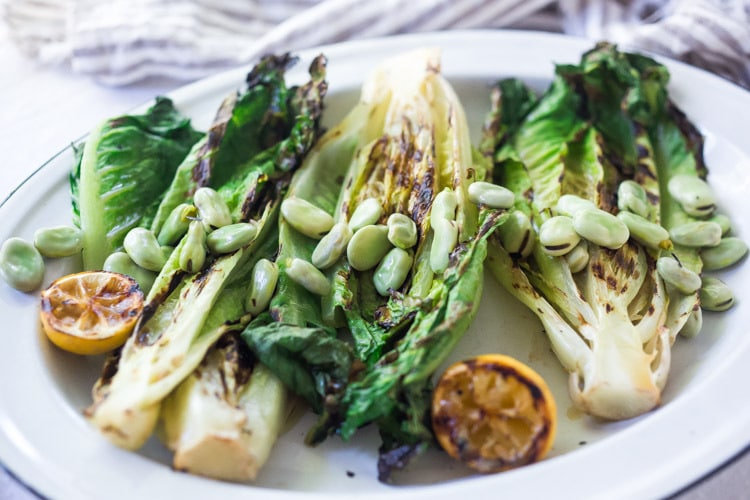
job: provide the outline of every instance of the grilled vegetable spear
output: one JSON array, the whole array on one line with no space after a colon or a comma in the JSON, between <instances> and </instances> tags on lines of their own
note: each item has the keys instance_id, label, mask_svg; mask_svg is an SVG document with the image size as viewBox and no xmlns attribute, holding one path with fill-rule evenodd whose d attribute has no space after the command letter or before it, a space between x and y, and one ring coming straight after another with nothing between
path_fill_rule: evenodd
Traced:
<instances>
[{"instance_id":1,"label":"grilled vegetable spear","mask_svg":"<svg viewBox=\"0 0 750 500\"><path fill-rule=\"evenodd\" d=\"M466 119L456 94L439 72L438 52L420 51L386 61L365 82L359 104L339 124L322 137L296 175L288 195L304 199L332 214L337 224L349 224L353 234L345 252L323 266L332 284L321 300L305 291L304 309L319 312L303 316L314 319L307 329L277 323L265 329L246 330L242 335L262 361L293 389L305 396L322 418L308 436L308 443L316 443L335 431L348 440L360 426L376 421L384 439L379 466L381 480L433 439L428 422L430 377L467 328L479 303L487 237L504 215L496 210L479 211L468 199L467 188L475 180L484 178L485 166L473 157ZM391 214L401 214L414 222L418 237L413 246L407 221L396 216L392 238L412 260L406 280L380 295L376 283L397 283L385 277L376 278L376 264L394 244L385 239ZM282 225L280 262L293 257L325 263L316 257L318 241ZM333 327L342 328L351 335L353 350L333 336ZM441 231L454 232L453 240L434 236ZM325 340L327 348L308 349L317 345L316 338ZM286 296L282 287L278 296Z\"/></svg>"},{"instance_id":2,"label":"grilled vegetable spear","mask_svg":"<svg viewBox=\"0 0 750 500\"><path fill-rule=\"evenodd\" d=\"M494 158L494 180L516 192L515 210L532 220L537 231L554 215L572 218L577 232L589 235L579 246L590 255L586 264L573 266L573 259L543 249L538 242L528 256L515 253L501 240L502 231L492 238L488 265L502 285L538 315L564 368L570 373L570 394L575 403L590 414L612 420L636 416L658 405L669 369L671 344L693 310L698 308L696 293L666 285L657 271L657 258L675 255L686 272L701 273L701 262L696 251L660 238L648 240L633 226L628 242L610 245L592 235L604 227L590 214L617 213L618 205L628 211L626 189L619 189L624 182L635 182L644 195L636 210L651 228L661 225L668 230L691 219L665 188L670 178L678 174L705 177L698 133L666 98L667 69L646 57L618 52L612 45L602 44L583 55L580 65L558 65L554 82L537 103L530 92L516 81L502 81L496 90L494 106L487 124L483 150ZM568 202L582 198L591 206L580 212Z\"/></svg>"},{"instance_id":3,"label":"grilled vegetable spear","mask_svg":"<svg viewBox=\"0 0 750 500\"><path fill-rule=\"evenodd\" d=\"M221 337L210 349L197 369L186 378L163 402L160 415L161 437L169 448L175 451L173 462L175 469L226 480L243 481L254 479L267 458L285 420L287 403L286 390L280 381L263 365L254 361L247 347L237 335L231 333Z\"/></svg>"},{"instance_id":4,"label":"grilled vegetable spear","mask_svg":"<svg viewBox=\"0 0 750 500\"><path fill-rule=\"evenodd\" d=\"M249 273L257 260L274 256L278 244L276 223L279 203L293 172L316 137L322 99L326 89L323 57L316 59L311 66L311 81L301 87L286 88L284 72L294 59L284 56L266 58L248 75L248 89L228 109L225 101L216 120L228 124L211 130L224 130L187 158L191 166L181 166L178 171L192 170L200 183L213 185L230 208L235 221L255 220L258 225L257 235L252 242L236 251L216 258L197 274L186 274L180 267L180 255L190 243L188 234L180 241L158 277L148 297L144 317L120 352L110 360L94 390L94 402L85 414L114 444L131 449L140 447L153 432L162 400L196 369L212 345L226 333L242 329L251 317L245 310ZM247 142L258 142L256 137L245 137L246 124L256 121L261 123L248 128L251 135L261 130L261 140L257 149L248 153ZM181 190L186 179L177 175L172 190ZM172 415L193 410L188 407L179 410L171 409ZM275 396L283 399L283 390L277 390Z\"/></svg>"}]
</instances>

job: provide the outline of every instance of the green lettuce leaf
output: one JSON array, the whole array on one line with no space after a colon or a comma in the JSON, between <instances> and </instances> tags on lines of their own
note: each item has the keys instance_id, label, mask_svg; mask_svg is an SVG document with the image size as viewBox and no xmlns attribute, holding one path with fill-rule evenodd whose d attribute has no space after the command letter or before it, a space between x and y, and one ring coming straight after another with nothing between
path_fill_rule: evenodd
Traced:
<instances>
[{"instance_id":1,"label":"green lettuce leaf","mask_svg":"<svg viewBox=\"0 0 750 500\"><path fill-rule=\"evenodd\" d=\"M306 103L296 102L297 88L287 86L284 79L285 72L298 60L288 54L278 56L267 56L248 75L246 89L240 93L234 93L226 97L219 107L213 122L206 134L192 149L189 154L179 166L159 207L151 228L155 233L159 230L173 208L182 203L191 201L194 192L200 187L209 186L217 190L229 183L251 185L253 181L248 179L248 174L258 162L257 155L261 154L275 160L275 153L268 151L290 135L296 135L297 139L303 138L314 124L302 114L304 124L297 123L295 109L300 109ZM233 200L232 208L236 209L241 200L243 188L239 186ZM287 162L278 165L279 170L290 171L295 165ZM286 154L285 158L294 159L295 154ZM313 71L322 72L322 67L316 67ZM316 81L322 81L318 74Z\"/></svg>"},{"instance_id":2,"label":"green lettuce leaf","mask_svg":"<svg viewBox=\"0 0 750 500\"><path fill-rule=\"evenodd\" d=\"M705 176L701 136L685 116L668 100L666 85L669 79L667 69L648 57L622 52L612 45L603 42L584 54L578 65L558 65L552 85L515 128L503 127L505 107L495 100L483 141L483 153L494 160L493 180L516 192L516 209L530 216L536 231L550 216L559 215L556 206L561 195L572 194L588 200L603 211L618 214L618 187L625 179L634 181L644 188L648 202L644 217L669 229L691 220L666 189L669 179L678 174ZM697 295L676 292L655 271L657 258L674 254L687 268L700 273L700 259L696 250L665 242L663 247L645 247L632 238L618 249L603 248L587 240L581 244L588 254L587 265L573 272L565 256L549 256L538 242L529 256L509 255L500 238L491 237L487 265L504 287L538 316L562 365L570 374L569 388L572 401L588 414L607 419L624 419L642 414L659 404L669 370L671 345L690 314L698 308ZM518 114L511 113L507 120L515 124Z\"/></svg>"},{"instance_id":3,"label":"green lettuce leaf","mask_svg":"<svg viewBox=\"0 0 750 500\"><path fill-rule=\"evenodd\" d=\"M236 173L245 177L233 183L227 177L227 190L237 199L244 218L256 221L259 230L253 241L231 253L211 257L200 272L193 274L184 273L177 264L180 252L187 239L183 237L162 269L146 299L143 316L124 346L116 362L101 378L94 392L94 402L85 415L112 441L123 447L132 449L140 447L153 432L161 401L197 367L210 347L226 332L242 330L251 318L244 311L244 302L251 282L248 278L255 263L261 258L273 258L278 248L278 217L280 201L294 170L319 132L321 101L325 94L324 70L325 60L322 56L315 60L311 69L311 80L303 86L287 88L283 80L276 80L277 92L288 96L281 102L285 105L272 111L284 113L286 128L267 148L239 162L244 167ZM266 112L255 115L255 120L263 120ZM253 84L260 84L264 79L252 79ZM223 186L217 190L223 194Z\"/></svg>"},{"instance_id":4,"label":"green lettuce leaf","mask_svg":"<svg viewBox=\"0 0 750 500\"><path fill-rule=\"evenodd\" d=\"M200 136L190 125L190 121L175 109L171 100L162 97L143 115L126 115L107 120L90 134L82 150L81 157L71 176L71 187L74 216L84 233L84 245L83 256L85 269L100 269L105 259L110 253L119 249L127 232L134 227L150 225L164 191L168 188L175 171Z\"/></svg>"},{"instance_id":5,"label":"green lettuce leaf","mask_svg":"<svg viewBox=\"0 0 750 500\"><path fill-rule=\"evenodd\" d=\"M331 392L331 385L339 385L347 381L354 357L348 344L338 339L335 330L323 327L306 327L270 321L270 318L258 317L244 331L242 336L262 363L270 367L274 367L274 373L286 385L313 405L314 412L322 413L325 395Z\"/></svg>"}]
</instances>

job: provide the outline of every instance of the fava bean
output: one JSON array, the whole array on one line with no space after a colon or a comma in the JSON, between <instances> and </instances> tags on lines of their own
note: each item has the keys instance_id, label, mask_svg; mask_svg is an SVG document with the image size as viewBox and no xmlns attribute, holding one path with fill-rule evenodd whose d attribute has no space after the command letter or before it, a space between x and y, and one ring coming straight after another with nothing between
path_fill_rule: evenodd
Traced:
<instances>
[{"instance_id":1,"label":"fava bean","mask_svg":"<svg viewBox=\"0 0 750 500\"><path fill-rule=\"evenodd\" d=\"M731 230L731 221L729 217L723 214L714 214L708 221L717 223L721 228L722 232L722 236L727 235Z\"/></svg>"},{"instance_id":2,"label":"fava bean","mask_svg":"<svg viewBox=\"0 0 750 500\"><path fill-rule=\"evenodd\" d=\"M45 265L41 254L32 244L18 237L12 237L4 242L0 249L0 275L10 286L20 291L29 292L36 289L41 285L44 278Z\"/></svg>"},{"instance_id":3,"label":"fava bean","mask_svg":"<svg viewBox=\"0 0 750 500\"><path fill-rule=\"evenodd\" d=\"M170 213L159 231L157 237L157 241L162 245L173 245L178 242L187 231L189 224L192 219L198 218L198 210L194 205L183 203L174 208Z\"/></svg>"},{"instance_id":4,"label":"fava bean","mask_svg":"<svg viewBox=\"0 0 750 500\"><path fill-rule=\"evenodd\" d=\"M700 292L700 302L703 309L711 311L725 311L734 305L734 296L732 290L722 281L713 277L703 277Z\"/></svg>"},{"instance_id":5,"label":"fava bean","mask_svg":"<svg viewBox=\"0 0 750 500\"><path fill-rule=\"evenodd\" d=\"M656 267L659 274L665 281L682 293L688 295L693 293L700 289L701 285L701 279L699 275L685 267L675 257L660 257L657 261Z\"/></svg>"},{"instance_id":6,"label":"fava bean","mask_svg":"<svg viewBox=\"0 0 750 500\"><path fill-rule=\"evenodd\" d=\"M533 231L530 219L526 214L518 210L510 212L507 219L499 229L500 238L502 245L511 256L519 256L524 258L530 255L536 241L536 233Z\"/></svg>"},{"instance_id":7,"label":"fava bean","mask_svg":"<svg viewBox=\"0 0 750 500\"><path fill-rule=\"evenodd\" d=\"M582 240L569 252L565 256L570 271L574 274L579 272L585 269L589 263L590 257L588 250L588 245L586 241Z\"/></svg>"},{"instance_id":8,"label":"fava bean","mask_svg":"<svg viewBox=\"0 0 750 500\"><path fill-rule=\"evenodd\" d=\"M389 251L377 267L373 275L373 282L378 293L383 296L389 295L391 289L395 290L400 288L405 281L411 268L413 259L409 251L396 247Z\"/></svg>"},{"instance_id":9,"label":"fava bean","mask_svg":"<svg viewBox=\"0 0 750 500\"><path fill-rule=\"evenodd\" d=\"M722 238L717 246L702 249L700 253L704 270L710 271L722 269L733 265L743 258L748 252L748 248L744 241L736 237L728 237Z\"/></svg>"},{"instance_id":10,"label":"fava bean","mask_svg":"<svg viewBox=\"0 0 750 500\"><path fill-rule=\"evenodd\" d=\"M351 267L359 271L365 271L374 268L388 252L393 247L388 239L388 228L384 225L370 225L362 228L354 233L347 246L347 258Z\"/></svg>"},{"instance_id":11,"label":"fava bean","mask_svg":"<svg viewBox=\"0 0 750 500\"><path fill-rule=\"evenodd\" d=\"M188 228L185 242L180 250L178 262L181 270L188 273L198 273L203 267L206 260L206 232L202 221L191 221Z\"/></svg>"},{"instance_id":12,"label":"fava bean","mask_svg":"<svg viewBox=\"0 0 750 500\"><path fill-rule=\"evenodd\" d=\"M680 245L691 247L712 247L718 245L721 240L722 231L721 227L718 223L706 221L689 222L673 228L670 231L670 236L673 242Z\"/></svg>"},{"instance_id":13,"label":"fava bean","mask_svg":"<svg viewBox=\"0 0 750 500\"><path fill-rule=\"evenodd\" d=\"M407 249L413 247L417 242L417 228L415 223L409 216L399 213L392 213L387 220L388 234L388 240L395 246L402 249Z\"/></svg>"},{"instance_id":14,"label":"fava bean","mask_svg":"<svg viewBox=\"0 0 750 500\"><path fill-rule=\"evenodd\" d=\"M566 254L572 250L580 241L580 237L573 226L573 219L567 216L554 216L544 221L539 230L539 241L546 253L555 256L561 256Z\"/></svg>"},{"instance_id":15,"label":"fava bean","mask_svg":"<svg viewBox=\"0 0 750 500\"><path fill-rule=\"evenodd\" d=\"M450 255L454 249L458 241L458 227L454 221L440 218L430 220L433 231L433 238L430 250L430 266L433 272L437 274L443 273L448 268L450 261Z\"/></svg>"},{"instance_id":16,"label":"fava bean","mask_svg":"<svg viewBox=\"0 0 750 500\"><path fill-rule=\"evenodd\" d=\"M448 267L450 260L450 255L457 243L458 239L458 228L454 221L455 220L458 201L456 194L450 189L446 188L435 196L431 209L430 222L433 232L433 237L430 249L430 266L433 272L439 274L443 273Z\"/></svg>"},{"instance_id":17,"label":"fava bean","mask_svg":"<svg viewBox=\"0 0 750 500\"><path fill-rule=\"evenodd\" d=\"M347 222L340 222L335 224L327 234L319 241L314 250L311 259L313 264L320 269L327 269L339 260L346 250L349 243L354 233Z\"/></svg>"},{"instance_id":18,"label":"fava bean","mask_svg":"<svg viewBox=\"0 0 750 500\"><path fill-rule=\"evenodd\" d=\"M128 275L134 279L144 294L148 294L158 274L138 266L126 252L114 252L107 257L103 265L103 270Z\"/></svg>"},{"instance_id":19,"label":"fava bean","mask_svg":"<svg viewBox=\"0 0 750 500\"><path fill-rule=\"evenodd\" d=\"M255 265L252 272L250 292L247 298L245 309L254 316L256 316L267 309L274 294L277 285L278 277L278 266L273 262L267 259L260 259Z\"/></svg>"},{"instance_id":20,"label":"fava bean","mask_svg":"<svg viewBox=\"0 0 750 500\"><path fill-rule=\"evenodd\" d=\"M621 211L616 217L625 223L632 238L646 247L656 250L673 248L669 233L665 228L658 224L650 221L635 213L626 211Z\"/></svg>"},{"instance_id":21,"label":"fava bean","mask_svg":"<svg viewBox=\"0 0 750 500\"><path fill-rule=\"evenodd\" d=\"M209 228L218 228L232 223L232 219L230 211L226 203L219 193L210 187L202 187L197 189L194 195L194 203L201 219Z\"/></svg>"},{"instance_id":22,"label":"fava bean","mask_svg":"<svg viewBox=\"0 0 750 500\"><path fill-rule=\"evenodd\" d=\"M627 211L638 215L647 219L649 212L649 204L647 195L645 189L639 184L632 180L625 180L619 184L617 193L618 199L618 207L620 211Z\"/></svg>"},{"instance_id":23,"label":"fava bean","mask_svg":"<svg viewBox=\"0 0 750 500\"><path fill-rule=\"evenodd\" d=\"M240 223L230 224L219 228L213 231L206 236L206 244L209 250L215 254L225 254L233 252L247 245L255 239L258 230L257 223L251 222L242 222Z\"/></svg>"},{"instance_id":24,"label":"fava bean","mask_svg":"<svg viewBox=\"0 0 750 500\"><path fill-rule=\"evenodd\" d=\"M691 216L702 217L711 215L715 208L715 197L710 187L704 180L692 175L682 174L673 176L669 181L667 187L670 194L682 207L685 212Z\"/></svg>"},{"instance_id":25,"label":"fava bean","mask_svg":"<svg viewBox=\"0 0 750 500\"><path fill-rule=\"evenodd\" d=\"M701 308L697 308L691 311L686 321L678 333L685 338L690 338L694 337L699 333L702 328L703 323L702 312Z\"/></svg>"},{"instance_id":26,"label":"fava bean","mask_svg":"<svg viewBox=\"0 0 750 500\"><path fill-rule=\"evenodd\" d=\"M123 242L123 246L125 250L134 262L142 268L157 272L164 266L166 259L164 254L154 234L150 230L143 228L137 227L130 230L125 237Z\"/></svg>"},{"instance_id":27,"label":"fava bean","mask_svg":"<svg viewBox=\"0 0 750 500\"><path fill-rule=\"evenodd\" d=\"M469 185L468 190L468 196L470 201L477 205L481 205L496 209L506 209L513 206L515 199L514 193L510 190L502 186L487 182L477 181Z\"/></svg>"},{"instance_id":28,"label":"fava bean","mask_svg":"<svg viewBox=\"0 0 750 500\"><path fill-rule=\"evenodd\" d=\"M301 198L294 197L285 199L281 205L281 213L285 220L297 231L311 238L318 239L322 238L334 225L334 218L324 210Z\"/></svg>"},{"instance_id":29,"label":"fava bean","mask_svg":"<svg viewBox=\"0 0 750 500\"><path fill-rule=\"evenodd\" d=\"M437 194L433 200L430 213L432 220L436 219L455 220L458 201L455 192L452 190L447 188Z\"/></svg>"},{"instance_id":30,"label":"fava bean","mask_svg":"<svg viewBox=\"0 0 750 500\"><path fill-rule=\"evenodd\" d=\"M373 225L377 223L382 215L383 209L380 201L374 198L368 198L358 204L349 220L349 226L352 231L355 232L364 227L369 225Z\"/></svg>"},{"instance_id":31,"label":"fava bean","mask_svg":"<svg viewBox=\"0 0 750 500\"><path fill-rule=\"evenodd\" d=\"M580 197L576 195L566 194L560 197L556 205L556 210L557 214L572 217L579 211L585 209L596 209L594 203L589 200Z\"/></svg>"},{"instance_id":32,"label":"fava bean","mask_svg":"<svg viewBox=\"0 0 750 500\"><path fill-rule=\"evenodd\" d=\"M34 235L34 245L43 256L53 258L59 258L71 256L80 252L83 246L83 234L81 230L77 228L69 226L56 226L58 227L43 228L36 231Z\"/></svg>"},{"instance_id":33,"label":"fava bean","mask_svg":"<svg viewBox=\"0 0 750 500\"><path fill-rule=\"evenodd\" d=\"M330 283L323 273L311 263L298 258L292 258L287 265L286 272L289 278L309 291L317 295L326 295L330 290Z\"/></svg>"},{"instance_id":34,"label":"fava bean","mask_svg":"<svg viewBox=\"0 0 750 500\"><path fill-rule=\"evenodd\" d=\"M611 214L600 209L584 209L575 213L573 217L573 226L578 234L589 241L603 247L611 249L617 249L621 247L626 243L630 236L628 228L623 221Z\"/></svg>"}]
</instances>

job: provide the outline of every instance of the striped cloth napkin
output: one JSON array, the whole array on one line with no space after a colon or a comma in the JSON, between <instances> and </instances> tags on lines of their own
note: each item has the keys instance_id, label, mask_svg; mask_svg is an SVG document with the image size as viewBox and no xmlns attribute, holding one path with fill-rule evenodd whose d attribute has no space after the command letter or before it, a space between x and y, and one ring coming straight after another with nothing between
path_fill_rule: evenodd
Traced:
<instances>
[{"instance_id":1,"label":"striped cloth napkin","mask_svg":"<svg viewBox=\"0 0 750 500\"><path fill-rule=\"evenodd\" d=\"M153 76L193 80L226 68L252 63L265 53L293 50L350 39L435 30L509 27L563 32L598 40L604 38L629 48L642 49L680 59L714 72L750 89L750 0L465 0L107 0L5 0L3 18L13 39L24 53L46 64L69 64L73 71L112 85L127 85Z\"/></svg>"}]
</instances>

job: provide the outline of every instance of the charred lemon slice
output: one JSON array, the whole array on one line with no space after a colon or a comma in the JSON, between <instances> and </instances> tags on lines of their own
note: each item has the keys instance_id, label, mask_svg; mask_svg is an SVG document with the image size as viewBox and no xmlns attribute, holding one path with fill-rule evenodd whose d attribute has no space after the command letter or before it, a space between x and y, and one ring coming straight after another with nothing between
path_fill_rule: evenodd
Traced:
<instances>
[{"instance_id":1,"label":"charred lemon slice","mask_svg":"<svg viewBox=\"0 0 750 500\"><path fill-rule=\"evenodd\" d=\"M537 461L543 458L552 446L556 430L556 406L549 388L541 376L526 365L511 357L497 354L488 354L453 364L443 374L433 392L432 407L432 423L434 432L442 448L451 456L465 463L472 468L483 473L503 471Z\"/></svg>"},{"instance_id":2,"label":"charred lemon slice","mask_svg":"<svg viewBox=\"0 0 750 500\"><path fill-rule=\"evenodd\" d=\"M143 294L134 280L126 275L102 271L86 271L65 276L57 280L41 293L40 319L46 336L56 345L64 350L78 354L89 355L105 353L122 345L132 331L143 310Z\"/></svg>"}]
</instances>

